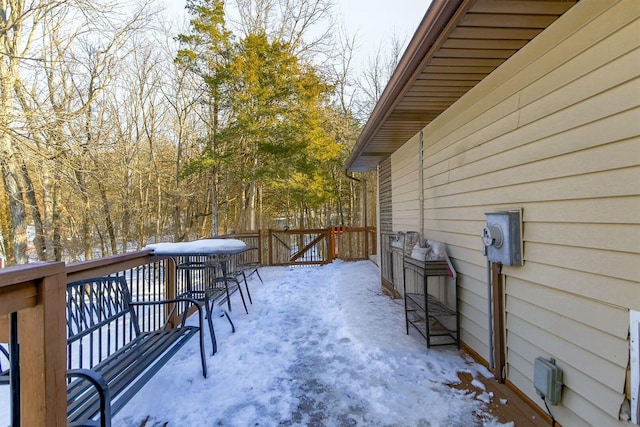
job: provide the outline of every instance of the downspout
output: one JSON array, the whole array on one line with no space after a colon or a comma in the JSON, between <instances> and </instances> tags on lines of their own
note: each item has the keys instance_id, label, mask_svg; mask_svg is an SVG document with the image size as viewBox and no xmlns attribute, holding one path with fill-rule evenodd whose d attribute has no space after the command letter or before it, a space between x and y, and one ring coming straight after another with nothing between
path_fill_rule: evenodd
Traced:
<instances>
[{"instance_id":1,"label":"downspout","mask_svg":"<svg viewBox=\"0 0 640 427\"><path fill-rule=\"evenodd\" d=\"M362 219L361 224L366 228L368 224L367 221L367 197L366 184L366 180L362 180L349 175L349 171L345 170L345 175L347 178L362 184L362 201L363 205L362 212Z\"/></svg>"},{"instance_id":2,"label":"downspout","mask_svg":"<svg viewBox=\"0 0 640 427\"><path fill-rule=\"evenodd\" d=\"M487 272L488 312L488 334L489 356L489 367L492 371L495 367L494 359L493 332L493 322L492 315L493 311L492 306L492 281L491 262L487 256Z\"/></svg>"},{"instance_id":3,"label":"downspout","mask_svg":"<svg viewBox=\"0 0 640 427\"><path fill-rule=\"evenodd\" d=\"M487 242L483 241L483 255L487 258L486 262L487 276L486 280L487 284L487 308L488 330L488 336L489 368L493 371L495 365L494 361L493 336L492 299L492 281L491 262L488 256L488 249Z\"/></svg>"},{"instance_id":4,"label":"downspout","mask_svg":"<svg viewBox=\"0 0 640 427\"><path fill-rule=\"evenodd\" d=\"M368 213L367 190L367 182L365 178L361 180L349 175L349 172L345 170L345 176L348 178L357 182L362 183L362 198L361 196L362 204L362 219L361 223L364 229L364 250L367 257L369 256L369 246L368 229L367 231L368 223Z\"/></svg>"},{"instance_id":5,"label":"downspout","mask_svg":"<svg viewBox=\"0 0 640 427\"><path fill-rule=\"evenodd\" d=\"M423 129L419 133L419 177L418 175L419 183L419 206L420 236L425 237L424 218L424 173L423 166L424 168L423 145Z\"/></svg>"}]
</instances>

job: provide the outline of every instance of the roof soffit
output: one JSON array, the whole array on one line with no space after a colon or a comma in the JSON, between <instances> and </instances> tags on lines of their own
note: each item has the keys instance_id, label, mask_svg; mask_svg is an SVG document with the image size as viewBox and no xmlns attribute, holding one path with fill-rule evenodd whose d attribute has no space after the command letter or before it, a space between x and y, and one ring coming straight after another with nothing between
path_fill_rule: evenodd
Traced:
<instances>
[{"instance_id":1,"label":"roof soffit","mask_svg":"<svg viewBox=\"0 0 640 427\"><path fill-rule=\"evenodd\" d=\"M391 154L465 94L574 5L577 1L531 0L434 0L418 28L357 141L346 166L348 171L366 171L375 169L379 162Z\"/></svg>"}]
</instances>

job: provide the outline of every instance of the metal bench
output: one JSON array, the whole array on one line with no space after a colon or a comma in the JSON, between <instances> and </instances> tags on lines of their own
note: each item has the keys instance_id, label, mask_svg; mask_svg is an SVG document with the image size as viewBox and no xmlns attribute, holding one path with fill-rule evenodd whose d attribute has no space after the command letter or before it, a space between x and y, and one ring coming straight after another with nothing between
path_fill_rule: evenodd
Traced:
<instances>
[{"instance_id":1,"label":"metal bench","mask_svg":"<svg viewBox=\"0 0 640 427\"><path fill-rule=\"evenodd\" d=\"M187 298L148 302L133 302L126 280L122 277L101 277L72 282L67 285L67 353L68 383L67 387L68 423L73 426L81 425L110 426L112 417L140 390L191 337L198 333L203 375L207 376L202 325L203 315L201 306L197 301ZM136 308L146 307L165 308L165 322L158 328L141 328ZM191 305L197 308L198 326L186 325L186 317ZM171 321L178 318L179 326L172 327ZM99 416L99 422L94 420Z\"/></svg>"}]
</instances>

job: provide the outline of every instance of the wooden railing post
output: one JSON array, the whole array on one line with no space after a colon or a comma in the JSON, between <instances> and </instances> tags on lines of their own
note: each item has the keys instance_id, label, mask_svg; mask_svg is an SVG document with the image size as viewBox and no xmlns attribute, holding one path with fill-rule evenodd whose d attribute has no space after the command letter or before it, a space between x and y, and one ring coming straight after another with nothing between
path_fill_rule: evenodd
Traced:
<instances>
[{"instance_id":1,"label":"wooden railing post","mask_svg":"<svg viewBox=\"0 0 640 427\"><path fill-rule=\"evenodd\" d=\"M365 227L363 231L364 245L364 255L365 259L368 259L370 254L369 253L369 231L368 227Z\"/></svg>"},{"instance_id":2,"label":"wooden railing post","mask_svg":"<svg viewBox=\"0 0 640 427\"><path fill-rule=\"evenodd\" d=\"M20 375L20 416L21 426L55 426L66 425L66 332L65 328L66 322L66 272L64 263L52 263L42 269L47 272L45 276L31 278L36 295L36 305L17 311Z\"/></svg>"},{"instance_id":3,"label":"wooden railing post","mask_svg":"<svg viewBox=\"0 0 640 427\"><path fill-rule=\"evenodd\" d=\"M274 253L273 237L272 239L273 234L273 230L269 229L268 232L268 246L269 254L268 258L269 262L269 266L274 264L273 257Z\"/></svg>"},{"instance_id":4,"label":"wooden railing post","mask_svg":"<svg viewBox=\"0 0 640 427\"><path fill-rule=\"evenodd\" d=\"M334 259L338 257L338 252L336 246L336 241L337 227L333 226L328 228L330 237L329 240L329 260L331 263Z\"/></svg>"}]
</instances>

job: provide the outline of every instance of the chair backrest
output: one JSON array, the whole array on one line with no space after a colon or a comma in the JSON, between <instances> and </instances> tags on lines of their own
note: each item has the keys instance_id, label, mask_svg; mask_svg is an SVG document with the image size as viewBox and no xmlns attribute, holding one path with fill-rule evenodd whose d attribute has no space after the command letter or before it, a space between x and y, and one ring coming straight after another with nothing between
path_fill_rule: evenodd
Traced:
<instances>
[{"instance_id":1,"label":"chair backrest","mask_svg":"<svg viewBox=\"0 0 640 427\"><path fill-rule=\"evenodd\" d=\"M131 297L127 283L124 277L98 277L67 283L67 332L68 354L68 368L85 367L91 367L124 345L140 333L136 314L129 304Z\"/></svg>"},{"instance_id":2,"label":"chair backrest","mask_svg":"<svg viewBox=\"0 0 640 427\"><path fill-rule=\"evenodd\" d=\"M215 286L218 280L223 277L223 271L221 267L226 264L221 263L222 256L215 256L191 255L177 258L177 271L178 275L177 284L177 295L181 296L193 292L203 292L210 287Z\"/></svg>"},{"instance_id":3,"label":"chair backrest","mask_svg":"<svg viewBox=\"0 0 640 427\"><path fill-rule=\"evenodd\" d=\"M253 266L260 265L260 253L258 247L250 247L246 249L246 250L235 255L236 265L240 267L245 266Z\"/></svg>"}]
</instances>

